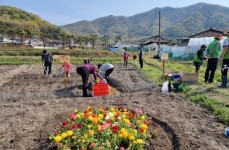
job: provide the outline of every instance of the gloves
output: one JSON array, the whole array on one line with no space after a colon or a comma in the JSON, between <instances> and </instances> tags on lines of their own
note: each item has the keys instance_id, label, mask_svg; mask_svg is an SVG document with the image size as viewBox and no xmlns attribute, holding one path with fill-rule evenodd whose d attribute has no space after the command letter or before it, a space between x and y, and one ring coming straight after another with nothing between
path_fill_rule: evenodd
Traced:
<instances>
[{"instance_id":1,"label":"gloves","mask_svg":"<svg viewBox=\"0 0 229 150\"><path fill-rule=\"evenodd\" d=\"M103 83L107 83L107 80L105 79L103 79Z\"/></svg>"}]
</instances>

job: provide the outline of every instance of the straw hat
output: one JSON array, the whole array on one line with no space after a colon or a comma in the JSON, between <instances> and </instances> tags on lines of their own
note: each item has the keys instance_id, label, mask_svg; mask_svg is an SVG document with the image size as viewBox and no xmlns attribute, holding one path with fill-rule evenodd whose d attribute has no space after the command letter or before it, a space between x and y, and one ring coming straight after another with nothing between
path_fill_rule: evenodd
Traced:
<instances>
[{"instance_id":1,"label":"straw hat","mask_svg":"<svg viewBox=\"0 0 229 150\"><path fill-rule=\"evenodd\" d=\"M229 29L225 34L225 35L229 35Z\"/></svg>"}]
</instances>

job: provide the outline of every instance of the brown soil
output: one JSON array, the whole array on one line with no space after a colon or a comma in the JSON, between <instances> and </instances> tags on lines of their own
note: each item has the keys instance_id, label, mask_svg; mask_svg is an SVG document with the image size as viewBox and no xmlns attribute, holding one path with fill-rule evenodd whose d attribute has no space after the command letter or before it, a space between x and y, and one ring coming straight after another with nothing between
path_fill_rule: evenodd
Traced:
<instances>
[{"instance_id":1,"label":"brown soil","mask_svg":"<svg viewBox=\"0 0 229 150\"><path fill-rule=\"evenodd\" d=\"M92 97L87 98L81 97L82 93L80 88L81 84L81 78L74 71L71 76L67 81L67 89L64 88L63 76L59 75L55 77L50 77L42 75L41 66L35 65L23 65L21 66L0 66L1 75L0 76L0 120L1 124L0 129L0 150L7 150L11 149L16 150L48 150L52 149L48 140L48 136L55 124L62 122L66 118L67 114L76 108L80 110L90 106L94 107L105 106L112 106L123 105L130 109L141 108L148 114L154 116L154 121L158 127L158 137L150 140L146 149L167 150L177 149L184 150L224 150L229 149L229 139L224 137L224 130L226 126L217 122L216 118L205 109L187 100L180 94L170 93L172 94L162 94L159 87L143 77L138 69L131 66L122 69L121 65L116 65L114 71L111 75L111 86L119 91L112 90L112 95L104 97Z\"/></svg>"}]
</instances>

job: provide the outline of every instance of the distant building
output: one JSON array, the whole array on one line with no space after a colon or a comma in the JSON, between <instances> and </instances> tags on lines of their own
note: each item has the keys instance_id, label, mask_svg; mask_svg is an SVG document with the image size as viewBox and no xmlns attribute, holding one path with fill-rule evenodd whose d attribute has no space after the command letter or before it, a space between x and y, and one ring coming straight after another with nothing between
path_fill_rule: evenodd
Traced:
<instances>
[{"instance_id":1,"label":"distant building","mask_svg":"<svg viewBox=\"0 0 229 150\"><path fill-rule=\"evenodd\" d=\"M145 41L140 44L143 48L143 50L147 50L146 49L149 51L151 50L155 50L157 51L159 43L159 36L157 35L149 38ZM171 43L172 41L167 39L163 37L160 37L160 45L167 45Z\"/></svg>"},{"instance_id":2,"label":"distant building","mask_svg":"<svg viewBox=\"0 0 229 150\"><path fill-rule=\"evenodd\" d=\"M225 36L224 32L219 30L214 29L211 27L210 29L197 33L193 35L190 35L189 38L195 38L210 37L215 37L216 34L223 34L221 35Z\"/></svg>"},{"instance_id":3,"label":"distant building","mask_svg":"<svg viewBox=\"0 0 229 150\"><path fill-rule=\"evenodd\" d=\"M122 43L121 41L117 41L114 45L109 48L109 50L114 51L119 51L123 49L124 47L128 48L126 49L132 51L133 50L137 50L139 46L140 45L134 44L130 44Z\"/></svg>"}]
</instances>

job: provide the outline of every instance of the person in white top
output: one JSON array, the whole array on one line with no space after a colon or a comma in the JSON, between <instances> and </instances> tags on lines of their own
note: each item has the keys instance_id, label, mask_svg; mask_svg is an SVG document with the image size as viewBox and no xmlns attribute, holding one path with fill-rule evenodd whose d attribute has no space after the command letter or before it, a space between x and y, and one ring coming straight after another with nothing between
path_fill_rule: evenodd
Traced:
<instances>
[{"instance_id":1,"label":"person in white top","mask_svg":"<svg viewBox=\"0 0 229 150\"><path fill-rule=\"evenodd\" d=\"M100 68L102 73L101 74L107 81L108 83L109 81L109 75L113 72L114 68L115 67L111 64L108 63L104 64L98 64L98 68Z\"/></svg>"}]
</instances>

